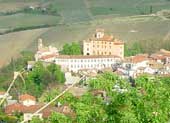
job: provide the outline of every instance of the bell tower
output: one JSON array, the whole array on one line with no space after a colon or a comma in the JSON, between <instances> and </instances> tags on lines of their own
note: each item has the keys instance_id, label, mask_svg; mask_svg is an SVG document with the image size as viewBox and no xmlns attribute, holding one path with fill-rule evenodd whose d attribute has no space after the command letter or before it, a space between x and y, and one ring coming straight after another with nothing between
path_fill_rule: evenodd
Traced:
<instances>
[{"instance_id":1,"label":"bell tower","mask_svg":"<svg viewBox=\"0 0 170 123\"><path fill-rule=\"evenodd\" d=\"M38 40L38 50L44 49L43 48L43 42L41 38L39 39Z\"/></svg>"}]
</instances>

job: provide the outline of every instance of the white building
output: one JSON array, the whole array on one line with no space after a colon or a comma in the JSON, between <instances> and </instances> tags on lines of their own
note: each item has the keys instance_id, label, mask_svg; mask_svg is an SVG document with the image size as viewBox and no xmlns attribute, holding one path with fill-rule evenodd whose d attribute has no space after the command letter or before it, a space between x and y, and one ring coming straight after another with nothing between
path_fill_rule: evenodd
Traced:
<instances>
[{"instance_id":1,"label":"white building","mask_svg":"<svg viewBox=\"0 0 170 123\"><path fill-rule=\"evenodd\" d=\"M58 55L60 56L56 56L55 61L56 64L61 65L61 68L66 71L70 71L77 72L80 70L86 70L93 69L100 70L104 68L110 68L112 64L116 63L122 60L121 59L121 58L117 56L109 55L105 55L99 56L101 55L95 56L91 56L93 55L88 56L76 55L68 56L70 55Z\"/></svg>"},{"instance_id":2,"label":"white building","mask_svg":"<svg viewBox=\"0 0 170 123\"><path fill-rule=\"evenodd\" d=\"M35 55L35 59L36 61L41 60L48 62L52 62L55 58L58 54L59 56L59 52L57 48L55 47L49 46L47 47L43 45L42 39L39 39L38 42L38 50L36 54Z\"/></svg>"},{"instance_id":3,"label":"white building","mask_svg":"<svg viewBox=\"0 0 170 123\"><path fill-rule=\"evenodd\" d=\"M19 102L25 106L31 106L36 104L36 98L33 96L26 94L19 96Z\"/></svg>"}]
</instances>

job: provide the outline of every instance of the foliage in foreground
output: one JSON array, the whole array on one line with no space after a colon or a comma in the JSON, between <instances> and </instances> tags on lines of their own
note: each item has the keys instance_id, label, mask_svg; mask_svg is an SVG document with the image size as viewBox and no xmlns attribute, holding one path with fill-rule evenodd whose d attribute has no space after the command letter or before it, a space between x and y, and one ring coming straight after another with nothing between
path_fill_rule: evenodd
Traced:
<instances>
[{"instance_id":1,"label":"foliage in foreground","mask_svg":"<svg viewBox=\"0 0 170 123\"><path fill-rule=\"evenodd\" d=\"M73 118L66 115L55 113L49 119L45 120L46 122L51 121L55 121L58 123L69 120L69 122L74 123L87 123L91 122L102 123L164 123L168 122L170 118L169 114L170 110L170 78L150 77L145 75L141 76L136 79L136 86L132 87L130 83L110 73L105 73L100 75L96 78L89 81L89 92L86 92L81 98L76 98L72 95L68 93L56 102L61 102L61 104L69 104L69 105L75 113L77 117ZM104 98L100 96L95 96L90 92L97 89L98 90L104 90L108 95ZM49 96L53 97L55 94Z\"/></svg>"},{"instance_id":2,"label":"foliage in foreground","mask_svg":"<svg viewBox=\"0 0 170 123\"><path fill-rule=\"evenodd\" d=\"M36 96L40 96L42 94L43 90L47 87L49 83L64 83L65 81L65 75L61 70L60 66L59 66L55 64L51 64L46 67L45 68L41 62L37 62L39 63L36 63L32 71L28 73L29 74L25 76L26 80L26 86L25 90Z\"/></svg>"}]
</instances>

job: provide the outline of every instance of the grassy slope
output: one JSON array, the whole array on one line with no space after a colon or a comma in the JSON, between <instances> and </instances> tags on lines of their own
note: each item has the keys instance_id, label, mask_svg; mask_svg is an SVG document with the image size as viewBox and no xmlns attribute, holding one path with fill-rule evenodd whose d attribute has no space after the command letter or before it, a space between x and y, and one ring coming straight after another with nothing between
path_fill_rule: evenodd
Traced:
<instances>
[{"instance_id":1,"label":"grassy slope","mask_svg":"<svg viewBox=\"0 0 170 123\"><path fill-rule=\"evenodd\" d=\"M32 42L38 39L36 38L44 32L48 30L49 29L35 29L37 30L33 30L18 32L12 33L1 36L0 37L0 53L1 51L0 56L0 66L6 64L6 62L10 60L11 57L17 57L21 51L27 48L30 44Z\"/></svg>"},{"instance_id":2,"label":"grassy slope","mask_svg":"<svg viewBox=\"0 0 170 123\"><path fill-rule=\"evenodd\" d=\"M34 6L39 4L44 0L0 0L0 12L13 11L14 11L18 10L27 6Z\"/></svg>"},{"instance_id":3,"label":"grassy slope","mask_svg":"<svg viewBox=\"0 0 170 123\"><path fill-rule=\"evenodd\" d=\"M137 15L143 13L148 14L150 11L150 6L152 6L152 8L153 12L160 11L162 9L169 9L170 3L168 0L85 0L89 2L89 7L93 15L104 15L109 14L124 15Z\"/></svg>"}]
</instances>

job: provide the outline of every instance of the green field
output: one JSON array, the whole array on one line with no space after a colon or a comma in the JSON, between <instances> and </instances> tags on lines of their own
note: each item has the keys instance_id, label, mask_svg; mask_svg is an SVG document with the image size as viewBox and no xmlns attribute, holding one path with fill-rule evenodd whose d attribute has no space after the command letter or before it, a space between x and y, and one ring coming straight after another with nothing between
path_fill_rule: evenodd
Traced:
<instances>
[{"instance_id":1,"label":"green field","mask_svg":"<svg viewBox=\"0 0 170 123\"><path fill-rule=\"evenodd\" d=\"M27 6L34 6L42 3L44 1L42 0L0 0L0 12L13 11L15 11L23 8Z\"/></svg>"},{"instance_id":2,"label":"green field","mask_svg":"<svg viewBox=\"0 0 170 123\"><path fill-rule=\"evenodd\" d=\"M170 9L169 7L170 5L170 1L166 0L87 0L88 2L89 7L91 11L94 16L98 15L102 15L111 14L121 16L126 15L133 15L146 14L150 14L150 8L152 5L152 11L155 12L159 11L163 9Z\"/></svg>"},{"instance_id":3,"label":"green field","mask_svg":"<svg viewBox=\"0 0 170 123\"><path fill-rule=\"evenodd\" d=\"M44 15L28 14L13 14L15 15L4 16L0 16L0 28L2 31L10 29L18 28L23 27L21 28L26 27L38 26L43 25L51 25L58 24L60 22L61 18L62 17L56 16Z\"/></svg>"}]
</instances>

